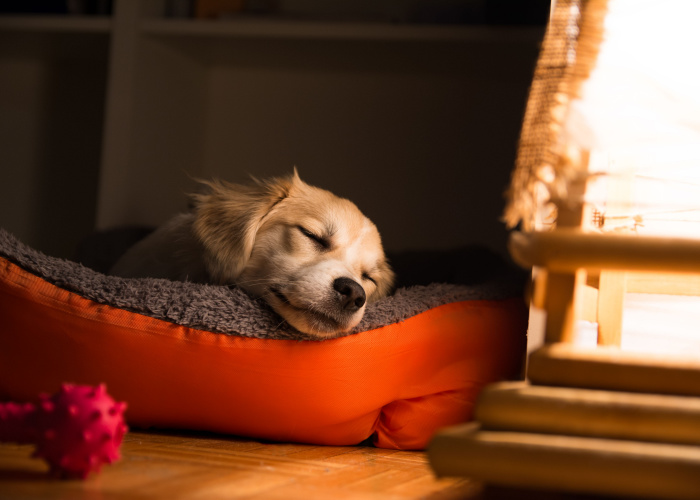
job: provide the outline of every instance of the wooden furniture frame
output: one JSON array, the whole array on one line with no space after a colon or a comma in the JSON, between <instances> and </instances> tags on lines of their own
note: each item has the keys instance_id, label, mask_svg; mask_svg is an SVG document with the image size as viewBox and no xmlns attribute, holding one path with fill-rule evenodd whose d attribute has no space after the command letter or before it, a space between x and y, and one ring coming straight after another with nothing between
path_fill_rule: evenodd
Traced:
<instances>
[{"instance_id":1,"label":"wooden furniture frame","mask_svg":"<svg viewBox=\"0 0 700 500\"><path fill-rule=\"evenodd\" d=\"M429 451L431 463L438 475L462 475L505 486L636 497L692 499L700 496L700 443L694 430L700 420L700 356L632 352L621 348L625 297L628 292L700 295L700 239L636 235L634 226L607 231L584 200L593 174L589 174L590 154L561 133L566 107L595 64L608 0L558 0L545 38L528 103L506 219L513 225L522 221L524 231L511 234L509 250L515 261L533 269L532 307L544 313L544 344L529 355L526 382L497 384L483 391L475 411L476 422L446 430L435 436ZM632 192L621 173L608 187L614 201L607 206L609 217L625 213ZM597 346L584 347L576 342L577 323L584 319L597 323ZM538 197L542 186L548 192L545 200ZM554 222L540 213L556 214Z\"/></svg>"}]
</instances>

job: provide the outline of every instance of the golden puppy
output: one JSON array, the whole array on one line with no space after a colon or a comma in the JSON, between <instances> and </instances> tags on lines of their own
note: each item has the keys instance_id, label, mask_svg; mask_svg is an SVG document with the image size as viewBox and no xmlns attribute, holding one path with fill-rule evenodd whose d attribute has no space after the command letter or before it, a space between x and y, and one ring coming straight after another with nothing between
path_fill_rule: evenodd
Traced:
<instances>
[{"instance_id":1,"label":"golden puppy","mask_svg":"<svg viewBox=\"0 0 700 500\"><path fill-rule=\"evenodd\" d=\"M386 295L393 284L393 273L386 261L379 234L374 224L351 202L303 182L295 170L292 176L256 182L247 186L215 181L206 183L208 192L193 196L194 208L191 213L178 215L127 251L111 270L112 274L124 277L152 277L226 285L236 285L257 297L262 297L285 320L299 331L319 337L329 337L348 331L358 324L364 313L366 303Z\"/></svg>"}]
</instances>

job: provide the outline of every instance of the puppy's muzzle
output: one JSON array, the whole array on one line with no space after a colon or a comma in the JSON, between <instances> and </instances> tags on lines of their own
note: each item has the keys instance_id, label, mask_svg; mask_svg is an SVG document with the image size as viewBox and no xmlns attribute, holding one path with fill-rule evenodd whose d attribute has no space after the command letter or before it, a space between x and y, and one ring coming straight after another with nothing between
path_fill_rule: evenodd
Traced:
<instances>
[{"instance_id":1,"label":"puppy's muzzle","mask_svg":"<svg viewBox=\"0 0 700 500\"><path fill-rule=\"evenodd\" d=\"M350 278L342 277L334 280L333 285L334 290L337 292L337 298L341 309L348 312L354 312L363 307L366 301L366 294L362 286Z\"/></svg>"}]
</instances>

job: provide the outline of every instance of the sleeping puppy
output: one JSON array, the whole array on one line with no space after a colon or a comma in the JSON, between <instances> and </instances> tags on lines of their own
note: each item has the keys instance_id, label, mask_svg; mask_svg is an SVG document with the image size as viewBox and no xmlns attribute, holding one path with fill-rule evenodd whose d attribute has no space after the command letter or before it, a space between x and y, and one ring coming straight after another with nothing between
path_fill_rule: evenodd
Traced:
<instances>
[{"instance_id":1,"label":"sleeping puppy","mask_svg":"<svg viewBox=\"0 0 700 500\"><path fill-rule=\"evenodd\" d=\"M206 182L207 193L193 196L193 211L175 217L128 250L112 269L111 274L124 277L151 277L225 285L237 285L254 296L262 298L285 320L299 331L321 338L331 337L350 330L361 321L367 303L386 295L391 288L394 277L385 257L379 234L374 224L351 202L303 182L295 170L291 176L255 182L251 185L238 185L218 181Z\"/></svg>"}]
</instances>

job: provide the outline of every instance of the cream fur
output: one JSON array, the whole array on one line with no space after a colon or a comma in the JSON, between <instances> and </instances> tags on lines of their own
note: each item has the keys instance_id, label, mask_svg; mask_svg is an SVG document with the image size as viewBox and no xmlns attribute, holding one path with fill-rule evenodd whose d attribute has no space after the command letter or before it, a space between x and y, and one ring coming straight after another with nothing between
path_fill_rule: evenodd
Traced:
<instances>
[{"instance_id":1,"label":"cream fur","mask_svg":"<svg viewBox=\"0 0 700 500\"><path fill-rule=\"evenodd\" d=\"M255 182L248 186L217 181L206 182L206 193L193 196L193 212L176 216L129 250L113 267L112 274L125 277L153 277L227 285L237 285L257 297L263 298L286 321L300 331L320 337L330 337L353 328L362 319L366 303L389 294L394 278L383 251L380 236L374 224L351 202L303 182L295 171L291 176Z\"/></svg>"}]
</instances>

